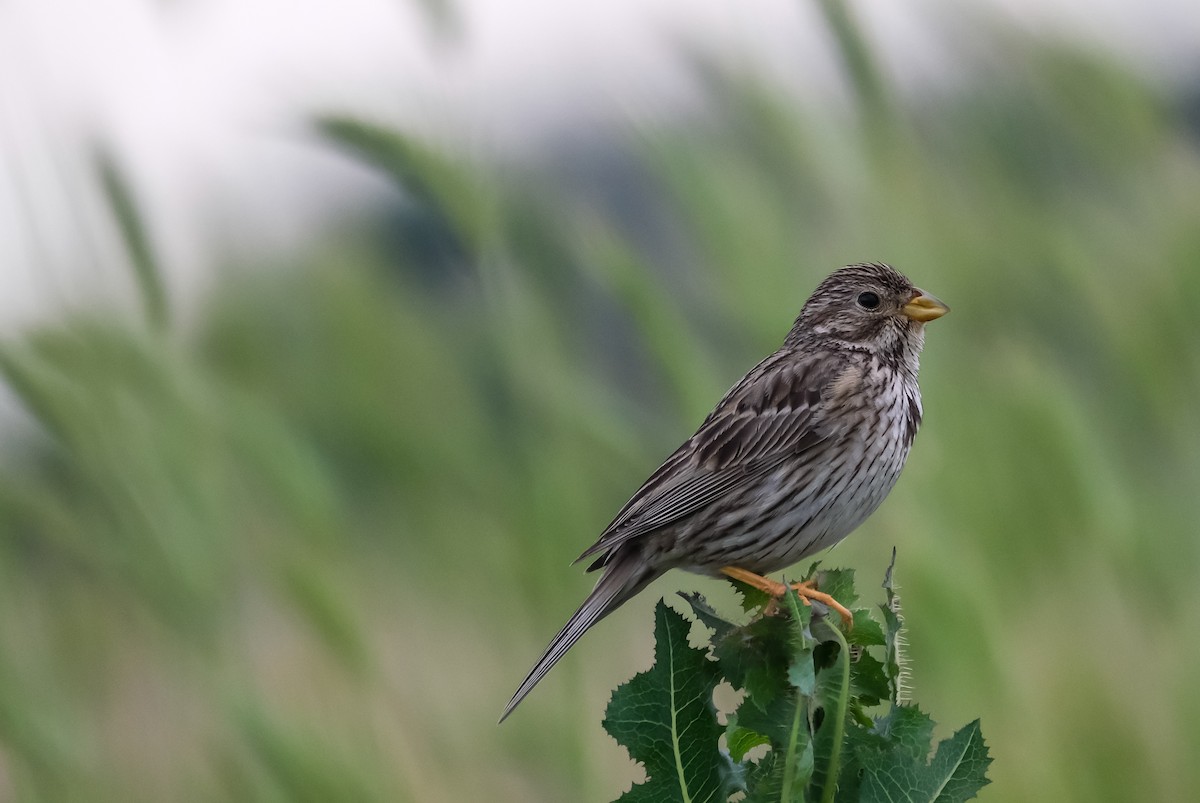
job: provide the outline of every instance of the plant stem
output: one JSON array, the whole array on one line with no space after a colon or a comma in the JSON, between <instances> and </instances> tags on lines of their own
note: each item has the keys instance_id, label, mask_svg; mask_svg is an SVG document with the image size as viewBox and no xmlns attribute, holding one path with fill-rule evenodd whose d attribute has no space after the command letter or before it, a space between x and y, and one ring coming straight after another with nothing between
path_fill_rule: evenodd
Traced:
<instances>
[{"instance_id":1,"label":"plant stem","mask_svg":"<svg viewBox=\"0 0 1200 803\"><path fill-rule=\"evenodd\" d=\"M841 693L838 700L836 717L833 723L833 733L831 751L821 803L833 803L836 791L837 781L840 768L840 756L843 742L848 702L850 679L850 667L847 643L841 631L831 625L830 627L839 645L839 660L842 665L842 676Z\"/></svg>"},{"instance_id":2,"label":"plant stem","mask_svg":"<svg viewBox=\"0 0 1200 803\"><path fill-rule=\"evenodd\" d=\"M797 697L785 759L783 780L780 803L791 803L793 787L796 783L796 758L801 724L806 722L809 708L809 699L801 689L796 689ZM797 631L797 642L802 648L805 643L805 620L802 616L797 593L793 588L786 597L790 610L792 622ZM807 660L811 660L811 653L807 653Z\"/></svg>"},{"instance_id":3,"label":"plant stem","mask_svg":"<svg viewBox=\"0 0 1200 803\"><path fill-rule=\"evenodd\" d=\"M798 699L795 708L785 761L783 781L780 803L791 803L793 787L795 783L795 760L799 730L801 724L805 719L806 706Z\"/></svg>"}]
</instances>

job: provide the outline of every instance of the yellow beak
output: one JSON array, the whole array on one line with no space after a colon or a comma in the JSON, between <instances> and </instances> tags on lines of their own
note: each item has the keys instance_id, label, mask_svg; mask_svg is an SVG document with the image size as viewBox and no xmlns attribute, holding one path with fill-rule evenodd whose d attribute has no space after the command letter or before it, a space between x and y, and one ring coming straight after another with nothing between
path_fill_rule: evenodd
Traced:
<instances>
[{"instance_id":1,"label":"yellow beak","mask_svg":"<svg viewBox=\"0 0 1200 803\"><path fill-rule=\"evenodd\" d=\"M902 306L901 311L904 315L917 322L927 322L938 318L949 312L949 307L932 295L919 290L916 290L911 300L906 304Z\"/></svg>"}]
</instances>

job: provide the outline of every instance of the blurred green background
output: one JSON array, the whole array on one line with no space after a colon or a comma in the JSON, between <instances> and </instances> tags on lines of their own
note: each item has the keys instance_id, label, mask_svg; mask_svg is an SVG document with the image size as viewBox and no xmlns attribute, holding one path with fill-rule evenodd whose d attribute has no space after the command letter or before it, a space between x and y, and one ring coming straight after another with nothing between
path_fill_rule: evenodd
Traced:
<instances>
[{"instance_id":1,"label":"blurred green background","mask_svg":"<svg viewBox=\"0 0 1200 803\"><path fill-rule=\"evenodd\" d=\"M1200 786L1200 541L1197 537L1200 481L1200 164L1195 105L1151 86L1106 56L977 19L944 30L959 63L954 81L926 93L900 93L836 3L822 6L843 61L847 103L809 102L695 52L688 63L704 93L703 113L610 139L581 139L532 164L479 160L387 127L335 115L312 121L312 140L396 181L396 202L360 215L299 260L226 268L198 312L181 322L153 248L154 219L117 161L98 151L92 163L143 301L140 317L78 309L0 343L0 371L26 416L0 455L0 798L25 801L599 801L615 798L639 772L599 727L609 690L649 663L653 601L682 588L729 600L721 583L675 572L594 629L502 728L494 720L533 659L590 588L591 578L568 566L636 487L746 369L778 345L805 297L827 272L850 261L887 260L950 304L954 313L930 327L922 374L927 419L903 479L880 512L825 560L856 569L865 594L880 582L893 545L908 624L915 699L948 727L979 717L995 760L982 801L1184 801Z\"/></svg>"}]
</instances>

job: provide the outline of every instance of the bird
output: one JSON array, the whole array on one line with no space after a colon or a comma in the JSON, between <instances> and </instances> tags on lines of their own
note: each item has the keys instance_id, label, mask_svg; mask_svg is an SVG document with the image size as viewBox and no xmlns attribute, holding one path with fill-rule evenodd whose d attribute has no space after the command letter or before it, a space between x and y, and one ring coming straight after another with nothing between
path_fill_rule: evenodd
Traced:
<instances>
[{"instance_id":1,"label":"bird","mask_svg":"<svg viewBox=\"0 0 1200 803\"><path fill-rule=\"evenodd\" d=\"M923 416L918 374L925 324L946 314L950 308L886 263L861 263L837 269L821 282L802 307L781 347L737 381L690 437L653 472L576 562L594 558L586 570L602 572L591 593L549 644L515 692L499 719L502 723L586 631L671 568L737 580L777 597L794 587L805 601L817 599L838 612L848 627L849 612L810 581L787 585L765 577L843 540L875 511L896 484Z\"/></svg>"}]
</instances>

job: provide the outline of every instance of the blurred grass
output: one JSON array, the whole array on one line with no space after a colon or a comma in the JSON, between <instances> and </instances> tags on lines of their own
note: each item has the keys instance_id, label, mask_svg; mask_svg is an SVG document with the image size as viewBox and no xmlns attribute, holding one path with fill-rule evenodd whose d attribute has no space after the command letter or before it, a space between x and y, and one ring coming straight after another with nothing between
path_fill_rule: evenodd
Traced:
<instances>
[{"instance_id":1,"label":"blurred grass","mask_svg":"<svg viewBox=\"0 0 1200 803\"><path fill-rule=\"evenodd\" d=\"M111 160L101 170L145 298L149 328L98 316L51 324L0 346L0 370L36 423L0 467L0 798L23 800L603 800L637 773L597 724L609 690L647 663L654 593L717 583L672 575L595 630L502 729L492 724L516 681L590 584L567 564L738 375L777 345L806 294L828 270L852 260L887 259L951 304L955 313L931 327L923 371L927 419L905 477L880 513L827 559L876 578L896 543L918 699L942 722L981 718L995 761L983 800L1185 800L1200 781L1200 694L1190 672L1200 658L1200 544L1195 537L1200 481L1200 350L1191 323L1200 294L1200 152L1170 103L1103 57L994 28L977 29L957 85L918 99L889 94L866 49L852 59L860 109L817 113L749 75L698 62L709 101L704 118L628 138L674 227L667 257L623 228L613 210L537 172L468 162L386 128L334 117L319 122L322 138L393 177L404 196L389 231L352 226L295 266L228 273L194 332L169 331L168 304L136 202Z\"/></svg>"}]
</instances>

